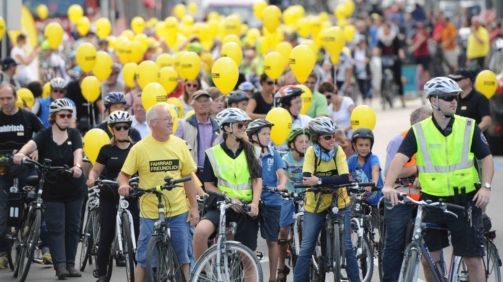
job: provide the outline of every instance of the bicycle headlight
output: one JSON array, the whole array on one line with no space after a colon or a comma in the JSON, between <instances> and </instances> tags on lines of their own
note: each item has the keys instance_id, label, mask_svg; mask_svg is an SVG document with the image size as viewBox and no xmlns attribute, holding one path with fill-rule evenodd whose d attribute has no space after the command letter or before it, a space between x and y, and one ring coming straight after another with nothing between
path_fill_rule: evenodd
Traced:
<instances>
[{"instance_id":1,"label":"bicycle headlight","mask_svg":"<svg viewBox=\"0 0 503 282\"><path fill-rule=\"evenodd\" d=\"M123 209L127 209L129 206L129 202L125 200L122 200L120 203L120 207Z\"/></svg>"}]
</instances>

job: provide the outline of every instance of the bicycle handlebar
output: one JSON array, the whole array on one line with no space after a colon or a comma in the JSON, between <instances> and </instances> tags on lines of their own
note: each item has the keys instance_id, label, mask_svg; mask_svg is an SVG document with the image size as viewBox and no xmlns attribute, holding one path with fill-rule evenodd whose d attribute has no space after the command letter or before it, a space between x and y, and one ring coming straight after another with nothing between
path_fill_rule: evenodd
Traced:
<instances>
[{"instance_id":1,"label":"bicycle handlebar","mask_svg":"<svg viewBox=\"0 0 503 282\"><path fill-rule=\"evenodd\" d=\"M440 208L441 209L446 213L450 214L456 217L457 219L458 215L448 210L447 208L454 210L462 211L462 212L466 211L466 208L462 206L454 204L448 203L442 202L444 201L433 202L429 200L426 201L422 200L417 201L403 193L401 193L397 195L399 200L401 201L397 202L401 204L411 203L416 205L420 205L424 207Z\"/></svg>"},{"instance_id":2,"label":"bicycle handlebar","mask_svg":"<svg viewBox=\"0 0 503 282\"><path fill-rule=\"evenodd\" d=\"M32 165L36 166L39 170L41 169L57 171L59 170L63 171L65 175L72 176L73 176L74 173L72 168L71 170L68 165L60 166L52 166L50 165L52 161L49 159L44 159L44 163L42 164L26 157L23 157L21 164L26 165Z\"/></svg>"},{"instance_id":3,"label":"bicycle handlebar","mask_svg":"<svg viewBox=\"0 0 503 282\"><path fill-rule=\"evenodd\" d=\"M175 188L179 188L183 186L176 186L176 184L188 181L192 179L191 176L186 177L175 180L172 180L172 177L168 176L164 177L165 184L157 186L157 187L145 189L141 188L131 188L129 191L129 197L137 197L141 196L146 193L155 193L157 194L161 192L161 190L166 190L170 191Z\"/></svg>"},{"instance_id":4,"label":"bicycle handlebar","mask_svg":"<svg viewBox=\"0 0 503 282\"><path fill-rule=\"evenodd\" d=\"M369 186L373 187L377 189L376 191L381 189L375 187L375 183L371 182L360 183L356 182L350 182L352 183L338 184L326 184L311 186L306 185L302 184L296 184L295 183L294 188L308 188L312 189L308 192L319 192L321 187L322 188L327 188L336 189L341 188L356 189L360 189L360 187L364 187Z\"/></svg>"},{"instance_id":5,"label":"bicycle handlebar","mask_svg":"<svg viewBox=\"0 0 503 282\"><path fill-rule=\"evenodd\" d=\"M227 196L223 193L220 193L211 191L207 191L205 192L209 194L208 195L217 197L217 204L218 202L222 202L225 204L231 204L234 206L235 206L242 208L245 212L249 213L251 209L250 208L247 203L238 204L234 202L231 198Z\"/></svg>"},{"instance_id":6,"label":"bicycle handlebar","mask_svg":"<svg viewBox=\"0 0 503 282\"><path fill-rule=\"evenodd\" d=\"M103 179L104 180L100 179L96 179L98 180L95 180L94 185L97 186L101 186L106 184L111 185L117 185L117 182L109 180Z\"/></svg>"}]
</instances>

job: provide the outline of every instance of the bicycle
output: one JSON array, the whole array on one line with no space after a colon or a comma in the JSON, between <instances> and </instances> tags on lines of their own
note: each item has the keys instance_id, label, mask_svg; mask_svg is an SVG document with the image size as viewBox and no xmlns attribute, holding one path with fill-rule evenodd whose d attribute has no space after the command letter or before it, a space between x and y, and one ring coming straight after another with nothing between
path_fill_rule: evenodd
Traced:
<instances>
[{"instance_id":1,"label":"bicycle","mask_svg":"<svg viewBox=\"0 0 503 282\"><path fill-rule=\"evenodd\" d=\"M300 245L302 238L302 228L304 212L304 197L306 192L305 191L296 193L288 192L290 193L283 193L282 196L283 200L292 200L295 206L295 213L293 214L294 222L293 226L290 227L290 234L287 240L288 247L287 250L287 257L289 260L289 264L293 269L295 268L300 249Z\"/></svg>"},{"instance_id":2,"label":"bicycle","mask_svg":"<svg viewBox=\"0 0 503 282\"><path fill-rule=\"evenodd\" d=\"M52 175L61 174L66 177L73 177L73 171L67 166L51 166L52 161L45 158L42 164L25 157L22 161L22 165L34 165L40 176L31 176L27 178L27 183L34 185L28 186L22 190L27 191L27 198L29 202L28 209L23 221L19 236L20 242L17 248L17 260L14 272L14 276L19 282L23 282L27 277L36 249L39 244L40 229L44 212L42 194L47 175Z\"/></svg>"},{"instance_id":3,"label":"bicycle","mask_svg":"<svg viewBox=\"0 0 503 282\"><path fill-rule=\"evenodd\" d=\"M256 277L257 281L263 282L263 274L260 262L254 252L239 242L227 240L226 235L226 210L233 207L238 207L246 211L250 210L246 204L240 205L235 204L230 198L220 193L216 193L211 191L207 191L208 194L217 197L217 205L220 211L220 222L216 240L216 244L207 249L201 256L197 262L191 274L190 281L219 281L217 282L243 281L247 277L243 277L249 266L254 273L252 278ZM231 221L229 233L233 236L236 232L237 224ZM253 265L245 265L243 261L244 256Z\"/></svg>"},{"instance_id":4,"label":"bicycle","mask_svg":"<svg viewBox=\"0 0 503 282\"><path fill-rule=\"evenodd\" d=\"M152 193L157 196L158 202L159 219L155 222L154 227L153 234L148 243L146 254L147 259L146 264L147 281L151 282L168 281L176 282L185 281L185 277L183 273L171 241L171 232L170 225L165 221L165 217L162 190L166 190L170 191L175 188L184 187L175 185L192 179L190 176L174 180L169 175L164 178L165 184L152 188L147 189L139 188L131 188L129 193L130 197L139 197L147 193Z\"/></svg>"},{"instance_id":5,"label":"bicycle","mask_svg":"<svg viewBox=\"0 0 503 282\"><path fill-rule=\"evenodd\" d=\"M381 59L382 63L383 77L381 93L382 97L381 101L383 110L386 108L386 104L387 102L392 109L393 105L398 89L399 88L395 85L393 71L392 69L397 59L395 56L382 56Z\"/></svg>"},{"instance_id":6,"label":"bicycle","mask_svg":"<svg viewBox=\"0 0 503 282\"><path fill-rule=\"evenodd\" d=\"M82 232L81 237L82 246L81 244L80 263L80 271L84 271L88 262L91 266L92 263L97 261L98 245L98 241L100 234L99 211L98 212L99 204L99 200L100 186L95 186L89 189L88 199L85 206L86 207L84 215Z\"/></svg>"}]
</instances>

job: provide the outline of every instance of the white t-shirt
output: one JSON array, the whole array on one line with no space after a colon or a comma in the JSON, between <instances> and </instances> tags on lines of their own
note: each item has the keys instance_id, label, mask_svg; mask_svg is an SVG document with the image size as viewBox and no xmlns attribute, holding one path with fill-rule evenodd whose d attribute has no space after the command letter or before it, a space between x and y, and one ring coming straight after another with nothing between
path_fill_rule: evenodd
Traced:
<instances>
[{"instance_id":1,"label":"white t-shirt","mask_svg":"<svg viewBox=\"0 0 503 282\"><path fill-rule=\"evenodd\" d=\"M136 120L135 116L132 116L132 128L135 128L139 132L142 139L144 138L151 133L151 131L146 121L142 123L140 123Z\"/></svg>"},{"instance_id":2,"label":"white t-shirt","mask_svg":"<svg viewBox=\"0 0 503 282\"><path fill-rule=\"evenodd\" d=\"M349 107L354 104L353 100L349 97L344 97L340 108L339 111L334 111L333 108L333 104L330 104L328 107L329 116L333 119L337 126L342 129L350 125L350 118ZM350 139L353 131L354 130L350 129L346 132L347 138L349 138Z\"/></svg>"},{"instance_id":3,"label":"white t-shirt","mask_svg":"<svg viewBox=\"0 0 503 282\"><path fill-rule=\"evenodd\" d=\"M49 62L50 66L53 70L55 72L55 76L63 78L67 83L70 82L70 78L66 71L65 61L61 58L61 56L54 52L50 55Z\"/></svg>"},{"instance_id":4,"label":"white t-shirt","mask_svg":"<svg viewBox=\"0 0 503 282\"><path fill-rule=\"evenodd\" d=\"M31 64L27 66L22 64L20 60L16 57L21 57L27 60L28 56L25 50L19 46L15 46L11 51L11 57L19 64L17 67L17 75L20 82L25 83L29 83L29 82L37 80L31 68Z\"/></svg>"},{"instance_id":5,"label":"white t-shirt","mask_svg":"<svg viewBox=\"0 0 503 282\"><path fill-rule=\"evenodd\" d=\"M366 65L365 61L366 57L366 50L364 49L356 48L354 51L355 74L356 75L358 79L367 79L368 75L366 69Z\"/></svg>"},{"instance_id":6,"label":"white t-shirt","mask_svg":"<svg viewBox=\"0 0 503 282\"><path fill-rule=\"evenodd\" d=\"M346 54L345 52L341 52L340 57L339 55L339 60L338 65L334 66L335 70L335 81L345 81L346 79L346 73L348 68L352 68L353 66L353 61L350 55Z\"/></svg>"}]
</instances>

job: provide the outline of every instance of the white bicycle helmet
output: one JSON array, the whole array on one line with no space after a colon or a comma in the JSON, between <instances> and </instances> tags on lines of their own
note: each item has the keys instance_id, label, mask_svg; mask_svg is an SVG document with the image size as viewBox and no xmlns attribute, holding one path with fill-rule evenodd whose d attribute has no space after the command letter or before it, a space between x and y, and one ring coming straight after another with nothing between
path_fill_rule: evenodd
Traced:
<instances>
[{"instance_id":1,"label":"white bicycle helmet","mask_svg":"<svg viewBox=\"0 0 503 282\"><path fill-rule=\"evenodd\" d=\"M67 99L61 98L63 99L58 99L52 102L49 109L50 113L55 113L63 110L67 110L73 112L74 108L74 107Z\"/></svg>"},{"instance_id":2,"label":"white bicycle helmet","mask_svg":"<svg viewBox=\"0 0 503 282\"><path fill-rule=\"evenodd\" d=\"M333 120L327 117L316 117L309 122L309 128L311 132L311 133L322 134L333 134L340 130L339 129Z\"/></svg>"},{"instance_id":3,"label":"white bicycle helmet","mask_svg":"<svg viewBox=\"0 0 503 282\"><path fill-rule=\"evenodd\" d=\"M458 85L455 81L447 77L438 77L431 79L425 83L424 87L424 91L427 99L432 96L450 94L454 93L459 94L463 91Z\"/></svg>"},{"instance_id":4,"label":"white bicycle helmet","mask_svg":"<svg viewBox=\"0 0 503 282\"><path fill-rule=\"evenodd\" d=\"M221 112L217 114L216 118L220 127L221 127L225 124L237 122L248 121L252 120L251 119L243 110L236 108L228 108L221 111Z\"/></svg>"},{"instance_id":5,"label":"white bicycle helmet","mask_svg":"<svg viewBox=\"0 0 503 282\"><path fill-rule=\"evenodd\" d=\"M120 123L125 123L129 125L133 124L132 123L132 118L130 114L128 112L124 111L115 111L109 115L107 121L109 126Z\"/></svg>"},{"instance_id":6,"label":"white bicycle helmet","mask_svg":"<svg viewBox=\"0 0 503 282\"><path fill-rule=\"evenodd\" d=\"M50 85L52 89L66 89L67 85L66 81L63 78L59 77L55 77L57 78L53 78L50 82Z\"/></svg>"}]
</instances>

